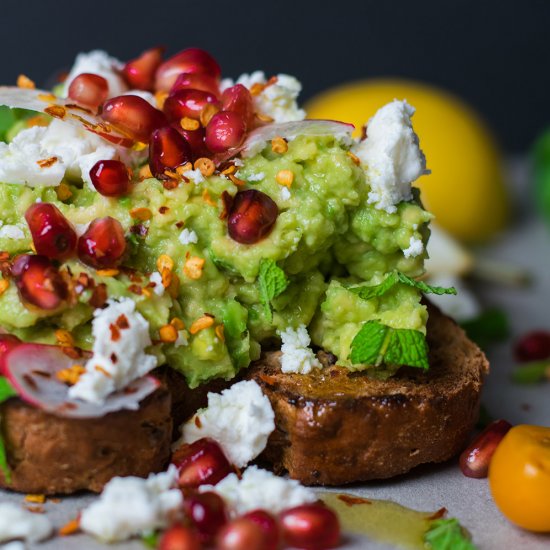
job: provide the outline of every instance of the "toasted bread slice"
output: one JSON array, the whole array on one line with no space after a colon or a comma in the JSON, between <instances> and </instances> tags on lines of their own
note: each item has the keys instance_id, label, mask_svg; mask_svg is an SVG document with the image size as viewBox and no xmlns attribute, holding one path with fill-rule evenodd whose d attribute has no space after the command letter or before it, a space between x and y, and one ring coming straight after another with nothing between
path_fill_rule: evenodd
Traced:
<instances>
[{"instance_id":1,"label":"toasted bread slice","mask_svg":"<svg viewBox=\"0 0 550 550\"><path fill-rule=\"evenodd\" d=\"M330 366L330 356L322 352L318 356L327 367L307 375L283 374L280 370L280 352L268 352L245 375L258 382L270 400L275 411L277 426L262 457L279 473L285 472L307 485L336 485L391 477L408 471L419 464L446 461L461 450L478 417L482 382L488 370L488 363L482 351L468 339L459 326L431 305L427 330L430 349L430 368L427 372L412 368L401 368L395 376L385 381L373 379L362 373L353 373L344 367Z\"/></svg>"}]
</instances>

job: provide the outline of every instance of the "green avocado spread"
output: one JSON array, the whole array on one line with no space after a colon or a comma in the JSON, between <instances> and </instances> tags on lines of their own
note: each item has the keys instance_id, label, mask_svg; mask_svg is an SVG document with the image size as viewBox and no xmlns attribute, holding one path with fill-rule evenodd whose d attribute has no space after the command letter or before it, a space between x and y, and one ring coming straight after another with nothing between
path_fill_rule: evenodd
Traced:
<instances>
[{"instance_id":1,"label":"green avocado spread","mask_svg":"<svg viewBox=\"0 0 550 550\"><path fill-rule=\"evenodd\" d=\"M8 182L0 183L0 206L2 226L17 225L25 235L7 236L0 230L0 249L12 256L33 251L32 240L23 216L29 206L38 201L54 203L77 230L97 218L110 216L122 223L127 239L127 255L120 269L97 271L72 258L59 267L73 280L74 298L56 311L41 310L24 303L13 283L0 296L0 326L24 340L55 344L57 328L69 331L78 347L92 348L91 324L99 286L110 297L130 297L150 325L153 350L160 364L166 363L184 374L191 388L216 377L229 379L260 356L262 347L277 345L281 331L306 325L313 345L335 354L340 364L355 370L391 371L392 364L361 364L351 360L352 343L366 322L375 321L387 327L425 333L427 310L421 302L421 291L414 286L398 283L383 293L364 299L349 287L381 285L393 272L414 278L422 275L425 252L406 258L403 252L413 239L427 245L429 213L423 209L415 189L412 200L399 203L393 214L368 203L370 187L365 173L347 147L332 136L301 136L289 141L286 153L275 153L268 142L262 152L240 161L233 179L217 172L197 183L188 180L169 190L157 178L140 179L136 168L130 193L121 198L104 197L80 181L63 180L62 190L58 187L29 187ZM271 232L256 244L240 244L228 235L226 211L229 198L246 189L260 190L278 205L279 214ZM283 271L286 282L283 291L271 297L267 305L262 297L259 273L262 262L268 262ZM177 342L163 340L162 329L171 323L179 329ZM291 171L294 177L290 187L279 184L276 176L283 170ZM161 270L173 261L166 288L160 282Z\"/></svg>"}]
</instances>

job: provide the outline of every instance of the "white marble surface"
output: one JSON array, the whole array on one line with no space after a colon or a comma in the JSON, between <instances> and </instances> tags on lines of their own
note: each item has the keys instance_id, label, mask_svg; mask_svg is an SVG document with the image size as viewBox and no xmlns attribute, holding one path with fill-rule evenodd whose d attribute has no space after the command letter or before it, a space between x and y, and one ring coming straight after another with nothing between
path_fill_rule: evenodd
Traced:
<instances>
[{"instance_id":1,"label":"white marble surface","mask_svg":"<svg viewBox=\"0 0 550 550\"><path fill-rule=\"evenodd\" d=\"M418 510L436 510L444 506L469 529L478 548L484 550L519 549L540 550L550 548L550 536L538 536L521 530L508 523L495 508L486 481L465 478L460 472L455 461L436 467L422 467L410 474L387 481L345 488L349 492L375 499L388 499ZM550 229L532 215L532 209L526 200L528 192L525 182L524 170L511 165L512 188L519 215L513 228L495 243L479 251L482 256L525 268L533 277L533 284L527 288L513 288L484 283L477 284L475 288L485 305L500 305L508 313L514 337L532 329L550 327ZM505 418L514 423L529 423L550 425L550 383L534 386L519 386L510 382L510 374L514 364L511 355L511 342L494 346L490 351L491 373L486 386L483 401L492 416ZM57 528L73 517L94 497L83 495L65 499L59 504L48 502L44 507ZM68 538L53 540L36 546L37 549L54 550L100 549L105 547L82 535ZM371 541L349 537L344 548L381 550L391 547ZM144 549L139 541L115 545L120 550ZM0 492L0 499L22 502L23 496Z\"/></svg>"}]
</instances>

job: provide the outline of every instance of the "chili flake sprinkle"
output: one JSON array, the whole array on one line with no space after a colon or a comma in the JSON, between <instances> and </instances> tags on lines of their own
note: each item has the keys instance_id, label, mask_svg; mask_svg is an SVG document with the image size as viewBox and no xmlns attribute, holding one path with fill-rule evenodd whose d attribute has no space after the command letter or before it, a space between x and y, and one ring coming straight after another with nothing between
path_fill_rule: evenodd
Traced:
<instances>
[{"instance_id":1,"label":"chili flake sprinkle","mask_svg":"<svg viewBox=\"0 0 550 550\"><path fill-rule=\"evenodd\" d=\"M30 78L23 74L20 74L17 79L17 86L20 88L31 89L35 89L36 87L35 82L30 79Z\"/></svg>"},{"instance_id":2,"label":"chili flake sprinkle","mask_svg":"<svg viewBox=\"0 0 550 550\"><path fill-rule=\"evenodd\" d=\"M186 261L183 268L184 274L191 279L196 280L200 279L202 277L205 260L202 258L195 256L190 256Z\"/></svg>"},{"instance_id":3,"label":"chili flake sprinkle","mask_svg":"<svg viewBox=\"0 0 550 550\"><path fill-rule=\"evenodd\" d=\"M71 386L77 383L80 377L84 374L85 370L84 366L77 364L75 364L70 367L61 370L56 373L56 377L62 382L66 384Z\"/></svg>"},{"instance_id":4,"label":"chili flake sprinkle","mask_svg":"<svg viewBox=\"0 0 550 550\"><path fill-rule=\"evenodd\" d=\"M214 319L212 316L205 314L205 315L194 321L188 331L193 335L194 335L203 330L211 327L214 323Z\"/></svg>"},{"instance_id":5,"label":"chili flake sprinkle","mask_svg":"<svg viewBox=\"0 0 550 550\"><path fill-rule=\"evenodd\" d=\"M277 174L275 178L277 182L278 183L286 187L290 188L294 180L294 173L290 170L280 170Z\"/></svg>"}]
</instances>

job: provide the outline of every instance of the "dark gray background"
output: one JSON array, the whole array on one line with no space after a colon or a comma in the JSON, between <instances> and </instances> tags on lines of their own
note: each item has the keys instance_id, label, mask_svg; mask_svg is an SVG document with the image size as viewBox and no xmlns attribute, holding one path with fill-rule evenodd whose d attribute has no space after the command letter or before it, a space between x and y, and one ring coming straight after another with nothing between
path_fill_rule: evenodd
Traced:
<instances>
[{"instance_id":1,"label":"dark gray background","mask_svg":"<svg viewBox=\"0 0 550 550\"><path fill-rule=\"evenodd\" d=\"M192 44L208 49L219 59L225 75L234 76L260 67L270 73L283 71L298 76L304 85L304 98L336 83L372 76L399 76L412 77L443 86L459 94L481 111L508 152L522 152L528 148L539 131L550 124L550 2L546 0L456 0L405 1L339 0L313 2L296 0L234 0L230 1L154 0L117 1L95 0L0 0L0 22L2 83L13 83L20 72L43 84L56 68L70 65L76 53L100 47L122 59L131 58L150 45L165 44L171 54Z\"/></svg>"}]
</instances>

